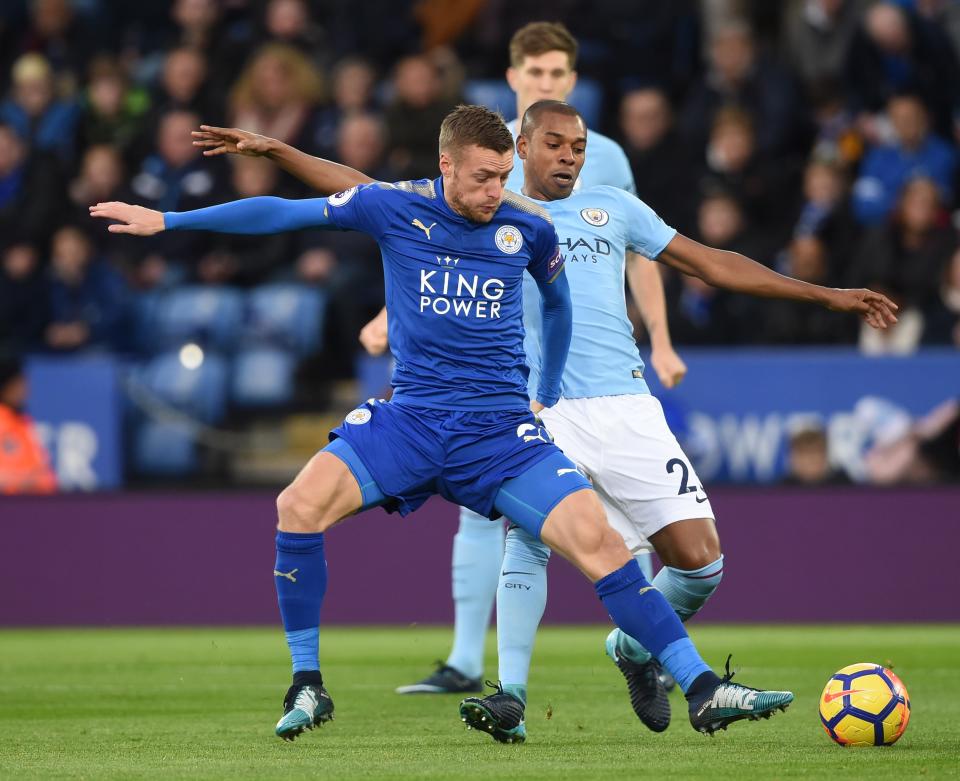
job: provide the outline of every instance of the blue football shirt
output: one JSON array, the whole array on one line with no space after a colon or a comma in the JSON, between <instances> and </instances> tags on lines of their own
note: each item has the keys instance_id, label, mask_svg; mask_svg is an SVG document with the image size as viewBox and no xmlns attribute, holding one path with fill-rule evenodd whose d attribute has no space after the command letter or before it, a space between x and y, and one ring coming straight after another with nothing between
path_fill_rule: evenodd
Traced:
<instances>
[{"instance_id":1,"label":"blue football shirt","mask_svg":"<svg viewBox=\"0 0 960 781\"><path fill-rule=\"evenodd\" d=\"M573 334L562 382L562 397L579 398L644 393L650 392L643 378L644 367L635 341L632 324L627 316L625 294L625 252L629 250L651 260L655 259L676 235L676 230L666 225L654 211L637 197L618 188L603 186L575 193L568 198L549 202L536 201L549 211L558 234L573 304ZM535 397L541 359L540 338L542 327L536 284L527 279L524 284L526 341L525 347L530 365L530 395Z\"/></svg>"},{"instance_id":2,"label":"blue football shirt","mask_svg":"<svg viewBox=\"0 0 960 781\"><path fill-rule=\"evenodd\" d=\"M635 183L628 159L622 148L613 140L597 132L590 130L587 137L587 152L583 167L574 188L576 192L602 185L609 185L636 194ZM523 162L515 151L514 160L514 167L507 182L507 188L521 193L524 183ZM519 120L515 120L508 125L515 140L519 131Z\"/></svg>"},{"instance_id":3,"label":"blue football shirt","mask_svg":"<svg viewBox=\"0 0 960 781\"><path fill-rule=\"evenodd\" d=\"M524 355L523 298L524 276L531 277L532 291L525 296L539 307L540 296L534 280L551 281L564 269L556 234L548 212L530 199L508 192L490 224L472 223L452 210L444 199L442 179L394 183L374 183L353 188L328 198L327 217L336 227L367 232L378 241L383 259L389 340L395 360L393 400L440 409L495 410L528 407L528 370Z\"/></svg>"}]
</instances>

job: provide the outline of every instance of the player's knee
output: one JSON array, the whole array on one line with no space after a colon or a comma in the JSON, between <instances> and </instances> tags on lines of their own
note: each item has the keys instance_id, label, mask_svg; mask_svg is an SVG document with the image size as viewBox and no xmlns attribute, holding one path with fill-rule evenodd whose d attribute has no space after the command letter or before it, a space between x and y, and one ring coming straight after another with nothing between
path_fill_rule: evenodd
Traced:
<instances>
[{"instance_id":1,"label":"player's knee","mask_svg":"<svg viewBox=\"0 0 960 781\"><path fill-rule=\"evenodd\" d=\"M708 518L677 522L666 527L651 538L662 562L666 565L685 571L698 570L718 560L722 554L720 542L714 522Z\"/></svg>"},{"instance_id":2,"label":"player's knee","mask_svg":"<svg viewBox=\"0 0 960 781\"><path fill-rule=\"evenodd\" d=\"M721 552L719 542L712 544L708 541L705 541L701 544L697 545L694 549L681 551L677 552L675 568L685 570L697 570L706 567L720 558Z\"/></svg>"},{"instance_id":3,"label":"player's knee","mask_svg":"<svg viewBox=\"0 0 960 781\"><path fill-rule=\"evenodd\" d=\"M308 500L298 489L297 484L291 484L277 496L278 525L281 530L297 533L316 533L325 531L336 522L337 518L332 518L326 507Z\"/></svg>"},{"instance_id":4,"label":"player's knee","mask_svg":"<svg viewBox=\"0 0 960 781\"><path fill-rule=\"evenodd\" d=\"M577 539L580 555L605 559L612 558L623 558L625 562L630 556L623 539L621 535L611 528L602 514L583 523L578 530Z\"/></svg>"}]
</instances>

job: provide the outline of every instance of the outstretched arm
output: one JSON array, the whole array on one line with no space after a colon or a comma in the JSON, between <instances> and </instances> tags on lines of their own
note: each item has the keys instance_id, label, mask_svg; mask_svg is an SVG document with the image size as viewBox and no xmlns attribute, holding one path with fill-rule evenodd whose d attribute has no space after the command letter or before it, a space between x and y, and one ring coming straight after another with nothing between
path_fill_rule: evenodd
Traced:
<instances>
[{"instance_id":1,"label":"outstretched arm","mask_svg":"<svg viewBox=\"0 0 960 781\"><path fill-rule=\"evenodd\" d=\"M186 212L162 212L121 202L99 203L89 208L92 217L119 221L107 227L110 232L144 236L150 236L165 230L204 230L240 234L267 234L309 228L336 228L327 215L327 198L292 200L268 196L249 198Z\"/></svg>"},{"instance_id":2,"label":"outstretched arm","mask_svg":"<svg viewBox=\"0 0 960 781\"><path fill-rule=\"evenodd\" d=\"M894 313L899 307L884 295L865 289L849 289L827 288L782 275L740 254L708 247L677 233L660 255L659 259L689 275L698 277L712 286L763 297L778 298L817 303L831 310L857 313L873 328L884 328L898 321Z\"/></svg>"},{"instance_id":3,"label":"outstretched arm","mask_svg":"<svg viewBox=\"0 0 960 781\"><path fill-rule=\"evenodd\" d=\"M351 187L376 181L365 174L352 168L321 158L312 156L278 140L239 129L201 125L200 130L191 132L194 138L193 144L204 149L203 154L209 157L225 154L237 154L249 156L262 156L276 163L283 169L323 195L328 195L345 190Z\"/></svg>"},{"instance_id":4,"label":"outstretched arm","mask_svg":"<svg viewBox=\"0 0 960 781\"><path fill-rule=\"evenodd\" d=\"M632 297L639 311L651 341L651 351L650 362L662 385L670 389L680 383L687 373L687 367L673 347L669 331L663 283L658 265L635 253L628 252L626 262L626 274Z\"/></svg>"}]
</instances>

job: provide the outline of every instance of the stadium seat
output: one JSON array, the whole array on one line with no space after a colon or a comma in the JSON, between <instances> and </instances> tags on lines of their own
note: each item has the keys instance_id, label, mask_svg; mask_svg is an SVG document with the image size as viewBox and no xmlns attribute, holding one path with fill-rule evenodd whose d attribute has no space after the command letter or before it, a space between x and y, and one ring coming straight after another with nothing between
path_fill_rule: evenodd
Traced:
<instances>
[{"instance_id":1,"label":"stadium seat","mask_svg":"<svg viewBox=\"0 0 960 781\"><path fill-rule=\"evenodd\" d=\"M475 79L467 81L464 85L464 96L467 102L483 105L493 110L499 111L508 121L515 117L516 109L516 96L503 79ZM603 92L599 83L593 79L579 79L568 101L580 111L589 127L596 127L599 123L602 108Z\"/></svg>"},{"instance_id":2,"label":"stadium seat","mask_svg":"<svg viewBox=\"0 0 960 781\"><path fill-rule=\"evenodd\" d=\"M173 289L163 294L156 307L154 318L156 343L159 349L178 347L186 342L196 342L206 348L229 352L236 344L242 321L243 305L241 292L224 287L193 285Z\"/></svg>"},{"instance_id":3,"label":"stadium seat","mask_svg":"<svg viewBox=\"0 0 960 781\"><path fill-rule=\"evenodd\" d=\"M246 316L241 337L241 344L269 345L284 347L301 357L315 351L321 343L326 302L326 294L317 288L297 284L281 283L257 287L248 293L246 303Z\"/></svg>"},{"instance_id":4,"label":"stadium seat","mask_svg":"<svg viewBox=\"0 0 960 781\"><path fill-rule=\"evenodd\" d=\"M197 447L191 432L185 425L147 420L141 422L135 433L132 453L134 470L142 475L162 477L181 477L195 472L198 466Z\"/></svg>"},{"instance_id":5,"label":"stadium seat","mask_svg":"<svg viewBox=\"0 0 960 781\"><path fill-rule=\"evenodd\" d=\"M240 407L265 407L282 405L291 401L294 394L294 375L298 358L289 350L271 347L257 347L243 350L236 354L233 364L233 372L231 384L231 395L234 403Z\"/></svg>"},{"instance_id":6,"label":"stadium seat","mask_svg":"<svg viewBox=\"0 0 960 781\"><path fill-rule=\"evenodd\" d=\"M198 367L193 369L184 366L176 350L153 357L133 378L142 383L149 392L161 401L202 422L209 424L216 423L222 419L226 411L228 368L225 358L213 353L207 353Z\"/></svg>"}]
</instances>

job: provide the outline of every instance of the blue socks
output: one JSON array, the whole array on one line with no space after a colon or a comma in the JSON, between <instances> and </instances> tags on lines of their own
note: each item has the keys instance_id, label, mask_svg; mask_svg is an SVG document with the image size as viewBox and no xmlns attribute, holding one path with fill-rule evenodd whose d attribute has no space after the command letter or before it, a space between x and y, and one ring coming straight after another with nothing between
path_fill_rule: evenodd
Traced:
<instances>
[{"instance_id":1,"label":"blue socks","mask_svg":"<svg viewBox=\"0 0 960 781\"><path fill-rule=\"evenodd\" d=\"M518 527L512 527L507 531L505 549L497 593L497 610L499 677L504 690L526 703L528 674L537 629L545 609L547 597L547 577L546 568L550 553L550 548Z\"/></svg>"},{"instance_id":2,"label":"blue socks","mask_svg":"<svg viewBox=\"0 0 960 781\"><path fill-rule=\"evenodd\" d=\"M720 558L700 569L687 571L664 566L652 581L652 585L659 590L684 622L696 614L718 587L723 574L723 555ZM617 641L617 649L625 658L640 664L644 663L650 659L651 653L634 639L620 631Z\"/></svg>"},{"instance_id":3,"label":"blue socks","mask_svg":"<svg viewBox=\"0 0 960 781\"><path fill-rule=\"evenodd\" d=\"M504 527L501 521L494 522L465 508L461 508L460 527L454 539L452 570L455 613L454 644L446 663L469 678L478 678L482 675L485 638L495 597L504 547Z\"/></svg>"},{"instance_id":4,"label":"blue socks","mask_svg":"<svg viewBox=\"0 0 960 781\"><path fill-rule=\"evenodd\" d=\"M278 531L276 537L277 554L274 575L280 611L293 664L293 674L319 670L319 636L320 610L327 586L327 567L324 554L324 533L304 534Z\"/></svg>"},{"instance_id":5,"label":"blue socks","mask_svg":"<svg viewBox=\"0 0 960 781\"><path fill-rule=\"evenodd\" d=\"M701 658L690 640L677 614L660 591L649 584L636 561L632 559L619 569L602 578L594 584L597 593L614 622L625 633L638 640L652 654L657 657L686 693L696 679L704 674L716 679L710 668Z\"/></svg>"}]
</instances>

